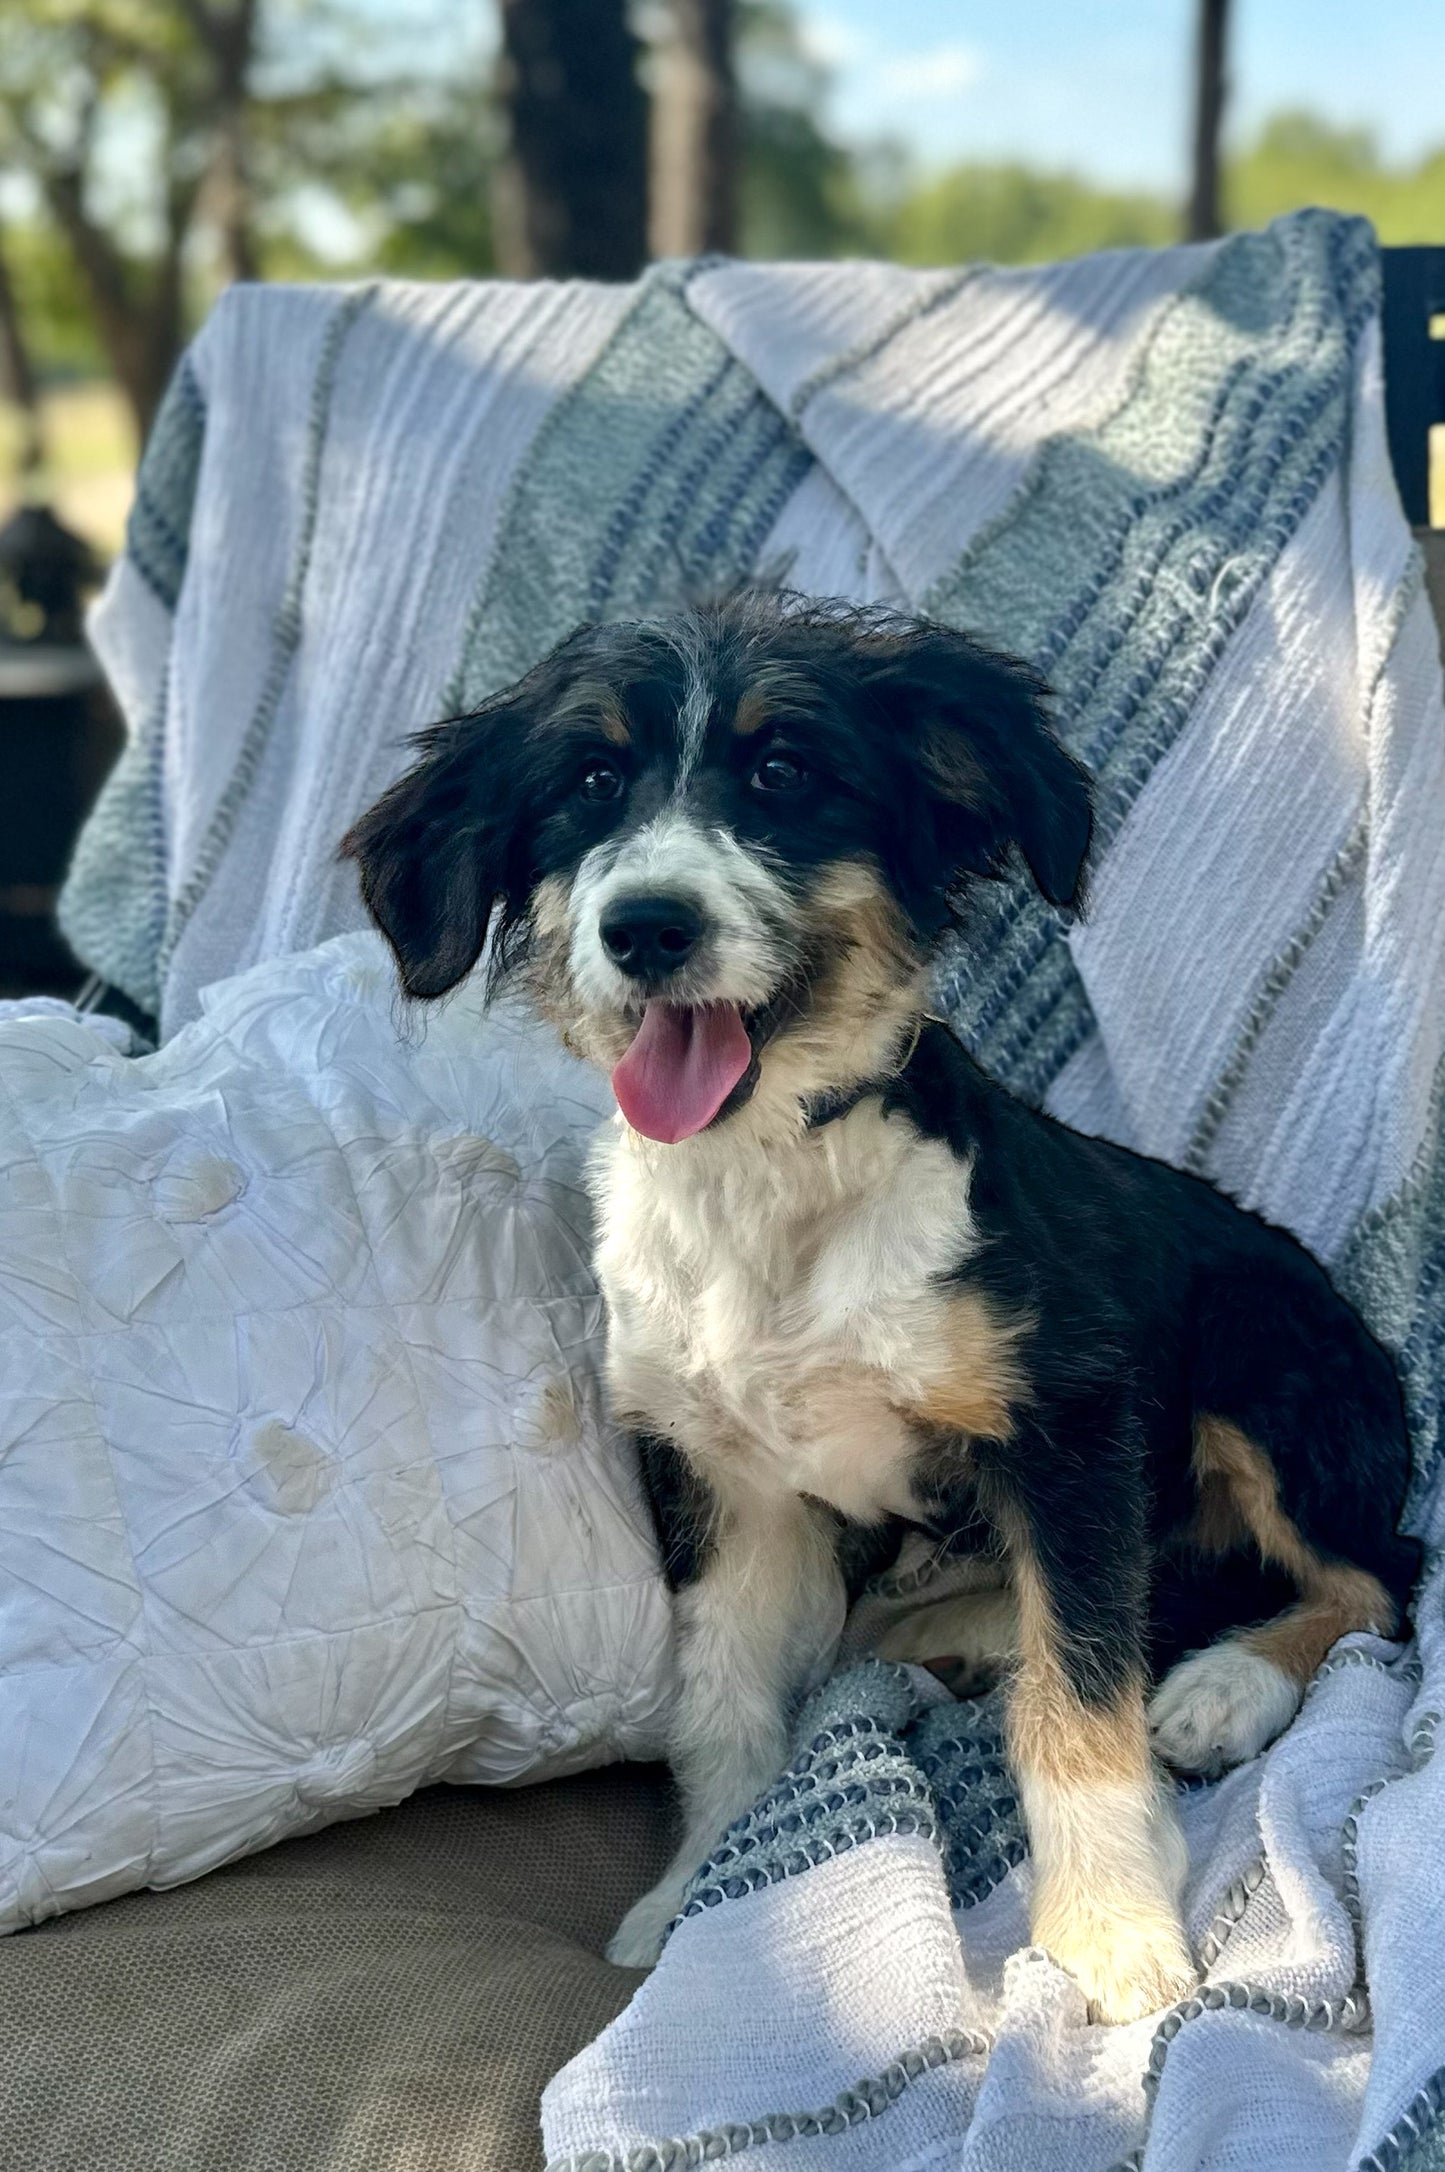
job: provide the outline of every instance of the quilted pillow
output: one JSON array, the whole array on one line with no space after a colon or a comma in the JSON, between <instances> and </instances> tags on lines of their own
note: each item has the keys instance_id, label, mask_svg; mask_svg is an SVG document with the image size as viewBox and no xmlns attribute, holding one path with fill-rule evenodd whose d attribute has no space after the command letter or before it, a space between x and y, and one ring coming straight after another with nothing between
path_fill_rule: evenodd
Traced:
<instances>
[{"instance_id":1,"label":"quilted pillow","mask_svg":"<svg viewBox=\"0 0 1445 2172\"><path fill-rule=\"evenodd\" d=\"M378 940L360 934L266 965L209 992L203 1015L155 1055L132 1060L72 1014L0 1020L0 1929L147 1885L168 1886L293 1833L395 1802L425 1782L535 1780L658 1748L669 1667L668 1609L634 1472L602 1421L597 1363L601 1307L591 1273L580 1160L607 1093L540 1028L465 991L420 1023L398 1017L392 971Z\"/></svg>"}]
</instances>

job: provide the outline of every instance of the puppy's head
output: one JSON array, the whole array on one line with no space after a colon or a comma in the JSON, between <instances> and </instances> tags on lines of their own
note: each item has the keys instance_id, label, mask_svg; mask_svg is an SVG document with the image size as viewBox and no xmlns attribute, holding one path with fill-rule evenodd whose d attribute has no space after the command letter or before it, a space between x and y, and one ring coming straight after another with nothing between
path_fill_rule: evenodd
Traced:
<instances>
[{"instance_id":1,"label":"puppy's head","mask_svg":"<svg viewBox=\"0 0 1445 2172\"><path fill-rule=\"evenodd\" d=\"M999 876L1017 851L1046 899L1065 909L1079 906L1092 819L1086 774L1052 736L1042 683L1031 670L938 625L792 597L753 594L664 621L581 628L509 691L420 737L420 759L353 828L342 849L358 861L364 900L396 953L403 988L414 998L440 997L472 970L488 943L491 978L515 972L575 1049L611 1070L621 1108L635 1128L671 1144L729 1118L746 1105L797 1121L809 1097L857 1084L895 1063L920 1014L927 961L972 881Z\"/></svg>"}]
</instances>

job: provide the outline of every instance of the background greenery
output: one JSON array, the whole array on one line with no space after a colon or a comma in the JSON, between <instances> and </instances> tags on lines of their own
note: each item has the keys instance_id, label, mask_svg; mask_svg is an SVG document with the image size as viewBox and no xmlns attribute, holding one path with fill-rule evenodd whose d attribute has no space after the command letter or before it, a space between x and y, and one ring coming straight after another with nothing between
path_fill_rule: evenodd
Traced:
<instances>
[{"instance_id":1,"label":"background greenery","mask_svg":"<svg viewBox=\"0 0 1445 2172\"><path fill-rule=\"evenodd\" d=\"M102 545L114 546L124 516L139 402L117 391L113 343L102 338L62 186L53 179L71 161L78 204L106 247L117 303L144 327L173 307L183 325L195 323L227 276L350 277L376 270L428 278L484 274L496 266L491 208L500 141L492 53L456 29L460 14L443 0L262 0L246 83L247 233L228 244L223 208L205 219L197 130L224 126L224 81L208 63L206 0L23 0L0 0L0 251L40 393L42 465L29 480ZM754 256L876 254L915 264L1042 260L1104 247L1167 241L1180 232L1180 206L1162 195L1101 189L1082 175L1016 163L967 163L921 171L901 144L844 145L826 127L827 81L782 0L748 0L741 38L741 249ZM1279 114L1224 161L1225 221L1249 227L1308 202L1366 213L1388 244L1445 239L1445 145L1408 167L1387 164L1371 136L1297 112ZM0 411L0 499L17 489L24 431L16 410Z\"/></svg>"}]
</instances>

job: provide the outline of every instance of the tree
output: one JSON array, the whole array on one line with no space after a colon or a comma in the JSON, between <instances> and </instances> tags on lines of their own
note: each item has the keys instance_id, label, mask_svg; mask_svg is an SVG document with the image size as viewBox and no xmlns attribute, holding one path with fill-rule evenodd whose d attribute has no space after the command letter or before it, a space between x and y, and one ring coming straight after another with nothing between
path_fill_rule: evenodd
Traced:
<instances>
[{"instance_id":1,"label":"tree","mask_svg":"<svg viewBox=\"0 0 1445 2172\"><path fill-rule=\"evenodd\" d=\"M671 0L658 53L653 108L650 235L653 254L664 257L690 256L715 251L734 253L738 246L742 129L734 50L737 15L733 0Z\"/></svg>"},{"instance_id":2,"label":"tree","mask_svg":"<svg viewBox=\"0 0 1445 2172\"><path fill-rule=\"evenodd\" d=\"M1195 107L1191 188L1186 214L1186 240L1206 240L1218 236L1223 229L1220 184L1221 137L1223 113L1228 88L1226 58L1229 0L1199 0L1196 39Z\"/></svg>"},{"instance_id":3,"label":"tree","mask_svg":"<svg viewBox=\"0 0 1445 2172\"><path fill-rule=\"evenodd\" d=\"M578 276L609 280L629 279L641 269L647 254L647 101L639 76L640 47L623 0L500 0L502 48L497 87L507 123L507 148L497 176L494 215L499 266L513 277Z\"/></svg>"},{"instance_id":4,"label":"tree","mask_svg":"<svg viewBox=\"0 0 1445 2172\"><path fill-rule=\"evenodd\" d=\"M225 274L232 280L250 280L260 276L254 237L248 130L250 77L256 49L257 0L231 0L228 6L210 0L181 0L197 44L209 62L210 124L213 141L208 182L211 215L220 241Z\"/></svg>"},{"instance_id":5,"label":"tree","mask_svg":"<svg viewBox=\"0 0 1445 2172\"><path fill-rule=\"evenodd\" d=\"M43 445L36 380L29 347L23 328L21 307L11 272L5 236L0 230L0 398L11 403L19 413L21 435L16 465L23 483L36 474L43 463Z\"/></svg>"},{"instance_id":6,"label":"tree","mask_svg":"<svg viewBox=\"0 0 1445 2172\"><path fill-rule=\"evenodd\" d=\"M825 122L829 83L828 71L809 46L796 14L783 0L738 0L735 48L739 112L738 247L743 255L759 258L812 258L881 251L883 216L897 193L899 155L887 146L861 153L844 147L829 134Z\"/></svg>"},{"instance_id":7,"label":"tree","mask_svg":"<svg viewBox=\"0 0 1445 2172\"><path fill-rule=\"evenodd\" d=\"M197 227L212 204L225 268L232 276L253 271L245 134L247 85L254 52L256 0L28 0L23 16L8 25L0 61L0 156L30 175L68 248L111 368L145 436L184 340L186 263ZM135 187L115 185L116 138L154 146Z\"/></svg>"}]
</instances>

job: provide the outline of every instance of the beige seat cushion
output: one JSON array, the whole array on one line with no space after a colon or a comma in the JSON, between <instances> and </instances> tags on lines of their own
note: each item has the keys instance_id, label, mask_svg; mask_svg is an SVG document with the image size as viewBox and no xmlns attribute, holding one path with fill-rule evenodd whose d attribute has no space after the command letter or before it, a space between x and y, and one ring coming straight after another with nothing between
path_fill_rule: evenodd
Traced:
<instances>
[{"instance_id":1,"label":"beige seat cushion","mask_svg":"<svg viewBox=\"0 0 1445 2172\"><path fill-rule=\"evenodd\" d=\"M171 1893L137 1895L0 1940L0 2166L7 2172L527 2172L541 2164L537 2104L544 2081L626 2004L639 1978L599 1957L609 1929L662 1867L671 1835L670 1799L661 1769L631 1767L518 1791L433 1788L392 1812L286 1844Z\"/></svg>"}]
</instances>

